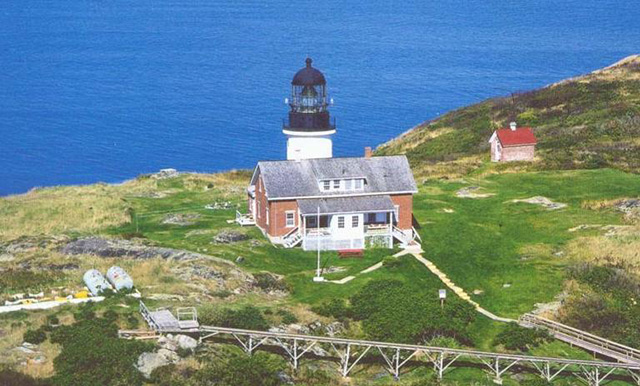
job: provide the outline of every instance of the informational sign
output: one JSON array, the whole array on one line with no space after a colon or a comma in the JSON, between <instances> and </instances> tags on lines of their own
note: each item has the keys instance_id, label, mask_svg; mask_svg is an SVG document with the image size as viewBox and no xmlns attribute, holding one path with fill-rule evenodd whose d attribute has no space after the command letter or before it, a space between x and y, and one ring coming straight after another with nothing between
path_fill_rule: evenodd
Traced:
<instances>
[{"instance_id":1,"label":"informational sign","mask_svg":"<svg viewBox=\"0 0 640 386\"><path fill-rule=\"evenodd\" d=\"M439 298L443 300L444 299L446 299L446 289L440 289L439 292Z\"/></svg>"}]
</instances>

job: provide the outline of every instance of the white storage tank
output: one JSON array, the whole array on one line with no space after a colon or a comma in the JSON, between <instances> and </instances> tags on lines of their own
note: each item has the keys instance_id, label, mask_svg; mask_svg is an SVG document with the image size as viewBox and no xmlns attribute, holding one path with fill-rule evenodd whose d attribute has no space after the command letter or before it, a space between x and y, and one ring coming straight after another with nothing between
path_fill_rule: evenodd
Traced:
<instances>
[{"instance_id":1,"label":"white storage tank","mask_svg":"<svg viewBox=\"0 0 640 386\"><path fill-rule=\"evenodd\" d=\"M132 279L125 270L118 266L112 266L107 272L106 276L109 281L117 291L125 289L129 290L133 288L133 281Z\"/></svg>"},{"instance_id":2,"label":"white storage tank","mask_svg":"<svg viewBox=\"0 0 640 386\"><path fill-rule=\"evenodd\" d=\"M105 278L97 269L92 269L85 272L83 279L85 284L89 290L94 296L98 296L101 292L111 288L110 284L108 282Z\"/></svg>"}]
</instances>

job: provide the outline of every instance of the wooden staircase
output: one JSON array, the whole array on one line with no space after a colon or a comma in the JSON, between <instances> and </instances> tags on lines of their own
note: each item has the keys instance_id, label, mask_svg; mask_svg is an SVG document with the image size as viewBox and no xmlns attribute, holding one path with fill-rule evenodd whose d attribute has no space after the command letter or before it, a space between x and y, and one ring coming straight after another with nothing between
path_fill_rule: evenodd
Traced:
<instances>
[{"instance_id":1,"label":"wooden staircase","mask_svg":"<svg viewBox=\"0 0 640 386\"><path fill-rule=\"evenodd\" d=\"M282 245L286 248L292 248L300 244L303 238L303 235L298 226L284 236L283 237L283 241Z\"/></svg>"}]
</instances>

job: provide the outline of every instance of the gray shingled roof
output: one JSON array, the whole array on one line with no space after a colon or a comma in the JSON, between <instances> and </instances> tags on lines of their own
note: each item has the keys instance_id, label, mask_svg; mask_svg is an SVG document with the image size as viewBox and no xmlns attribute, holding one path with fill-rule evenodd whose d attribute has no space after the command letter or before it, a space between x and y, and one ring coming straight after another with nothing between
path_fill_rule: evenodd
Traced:
<instances>
[{"instance_id":1,"label":"gray shingled roof","mask_svg":"<svg viewBox=\"0 0 640 386\"><path fill-rule=\"evenodd\" d=\"M319 208L321 214L352 213L361 212L390 211L394 211L394 205L389 195L378 195L374 196L340 197L328 198L306 199L297 199L299 210L301 215L317 214Z\"/></svg>"},{"instance_id":2,"label":"gray shingled roof","mask_svg":"<svg viewBox=\"0 0 640 386\"><path fill-rule=\"evenodd\" d=\"M407 158L403 156L386 156L366 158L362 157L354 158L336 158L276 161L262 161L257 164L254 179L260 174L262 175L268 198L270 199L317 196L345 195L345 192L324 192L319 189L318 180L364 177L367 182L363 190L353 194L378 194L396 192L418 192ZM256 183L252 180L252 184Z\"/></svg>"}]
</instances>

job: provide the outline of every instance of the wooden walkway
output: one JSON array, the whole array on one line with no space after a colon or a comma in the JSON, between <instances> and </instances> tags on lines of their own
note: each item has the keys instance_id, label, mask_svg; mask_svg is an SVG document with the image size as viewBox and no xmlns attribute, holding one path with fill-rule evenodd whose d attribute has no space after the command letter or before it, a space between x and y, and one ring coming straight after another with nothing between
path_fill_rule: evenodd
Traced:
<instances>
[{"instance_id":1,"label":"wooden walkway","mask_svg":"<svg viewBox=\"0 0 640 386\"><path fill-rule=\"evenodd\" d=\"M640 364L640 350L635 349L603 338L569 326L532 314L525 314L519 319L520 326L544 329L557 339L599 355L614 359L623 363Z\"/></svg>"},{"instance_id":2,"label":"wooden walkway","mask_svg":"<svg viewBox=\"0 0 640 386\"><path fill-rule=\"evenodd\" d=\"M212 338L227 338L237 343L249 354L262 346L271 346L280 349L283 354L289 357L294 368L298 367L300 359L305 355L320 359L335 357L339 359L342 376L347 377L358 363L366 361L370 363L380 362L395 378L400 377L402 368L406 365L426 365L433 367L439 380L455 366L483 366L499 384L504 374L509 371L536 373L549 383L558 378L574 377L594 386L601 385L604 380L617 379L640 385L640 363L621 363L591 360L580 360L487 352L479 351L373 341L261 331L200 325L193 327L192 315L183 310L173 319L178 320L177 329L175 323L164 324L158 317L165 318L166 314L148 310L141 301L140 309L151 328L159 333L179 333L198 334L201 341ZM314 348L321 348L327 355L313 355ZM180 324L185 319L191 323Z\"/></svg>"}]
</instances>

